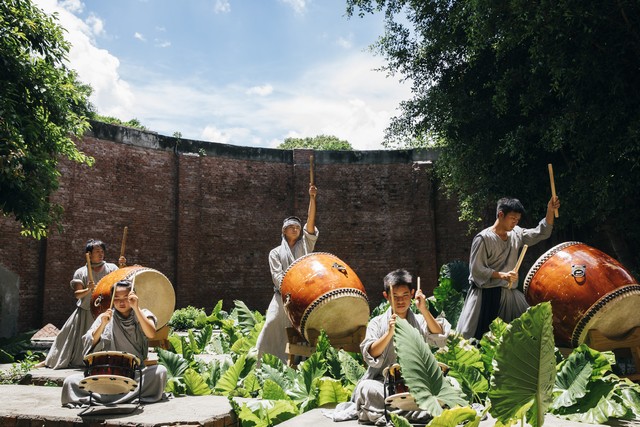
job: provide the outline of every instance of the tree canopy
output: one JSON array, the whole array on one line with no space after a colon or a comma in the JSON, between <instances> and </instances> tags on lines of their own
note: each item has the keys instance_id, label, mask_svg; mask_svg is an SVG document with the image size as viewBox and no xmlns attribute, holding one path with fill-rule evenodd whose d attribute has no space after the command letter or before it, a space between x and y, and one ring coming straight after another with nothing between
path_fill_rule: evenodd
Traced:
<instances>
[{"instance_id":1,"label":"tree canopy","mask_svg":"<svg viewBox=\"0 0 640 427\"><path fill-rule=\"evenodd\" d=\"M353 148L349 142L345 140L341 140L335 136L319 135L314 137L298 138L285 138L284 142L276 148L285 149L303 148L319 150L353 150Z\"/></svg>"},{"instance_id":2,"label":"tree canopy","mask_svg":"<svg viewBox=\"0 0 640 427\"><path fill-rule=\"evenodd\" d=\"M88 99L91 89L78 81L76 73L67 67L66 62L69 46L63 36L63 30L56 22L55 17L47 15L28 0L4 0L0 5L0 210L5 215L11 215L22 224L23 233L38 238L46 236L50 226L59 222L62 211L60 206L50 202L49 197L58 187L60 174L57 168L59 159L63 156L74 161L91 164L92 160L78 150L73 140L74 136L81 137L89 127L87 117L91 108Z\"/></svg>"},{"instance_id":3,"label":"tree canopy","mask_svg":"<svg viewBox=\"0 0 640 427\"><path fill-rule=\"evenodd\" d=\"M412 82L412 97L401 104L401 114L395 117L387 130L386 144L411 146L429 139L443 148L437 167L442 182L459 201L463 219L477 220L484 209L500 196L509 195L520 198L535 216L542 213L551 194L547 164L553 164L556 188L562 204L558 225L571 233L577 230L606 231L610 242L621 258L626 258L622 252L638 254L638 250L623 250L631 245L640 250L640 213L638 209L640 173L640 4L635 0L622 0L612 3L589 0L561 0L554 2L443 0L347 0L347 14L385 13L385 31L372 48L386 59L386 71L400 75Z\"/></svg>"}]
</instances>

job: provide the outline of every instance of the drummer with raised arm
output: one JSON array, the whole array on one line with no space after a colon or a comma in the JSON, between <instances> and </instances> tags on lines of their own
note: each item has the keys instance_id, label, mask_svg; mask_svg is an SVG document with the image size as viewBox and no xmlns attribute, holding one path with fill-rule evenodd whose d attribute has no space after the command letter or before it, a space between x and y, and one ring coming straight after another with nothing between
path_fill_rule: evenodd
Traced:
<instances>
[{"instance_id":1,"label":"drummer with raised arm","mask_svg":"<svg viewBox=\"0 0 640 427\"><path fill-rule=\"evenodd\" d=\"M319 233L315 225L317 189L312 178L308 189L309 197L309 202L307 222L303 225L301 219L295 216L291 216L284 219L281 230L281 244L270 251L269 258L269 264L274 290L274 295L267 311L265 324L257 340L258 362L263 354L272 354L281 359L283 363L287 363L287 355L285 351L287 340L286 327L293 327L285 311L280 293L281 282L288 267L298 258L314 251L315 246Z\"/></svg>"}]
</instances>

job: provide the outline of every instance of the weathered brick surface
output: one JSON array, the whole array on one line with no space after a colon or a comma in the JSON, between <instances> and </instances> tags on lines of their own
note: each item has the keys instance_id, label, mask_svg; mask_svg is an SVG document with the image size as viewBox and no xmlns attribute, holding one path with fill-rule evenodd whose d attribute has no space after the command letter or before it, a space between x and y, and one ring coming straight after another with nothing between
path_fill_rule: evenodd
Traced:
<instances>
[{"instance_id":1,"label":"weathered brick surface","mask_svg":"<svg viewBox=\"0 0 640 427\"><path fill-rule=\"evenodd\" d=\"M380 302L381 280L389 270L403 267L420 276L425 291L435 286L440 265L454 259L467 259L471 237L466 234L467 224L459 224L455 201L446 200L432 176L434 154L423 150L354 152L261 149L188 141L112 126L96 125L93 132L78 143L79 148L96 159L93 167L61 160L61 186L52 199L65 207L64 231L41 242L19 236L19 226L9 217L0 218L0 265L20 275L19 330L34 329L51 322L60 328L75 306L68 283L75 269L84 263L84 244L89 237L101 238L107 245L107 261L117 262L124 226L128 226L126 252L127 262L153 268L165 274L174 284L178 308L192 305L210 311L220 298L228 310L236 299L245 301L250 308L265 311L273 293L267 259L269 251L280 243L281 220L288 215L307 216L310 153L315 155L315 182L319 189L317 223L321 235L315 250L333 253L355 270L367 289L372 306Z\"/></svg>"}]
</instances>

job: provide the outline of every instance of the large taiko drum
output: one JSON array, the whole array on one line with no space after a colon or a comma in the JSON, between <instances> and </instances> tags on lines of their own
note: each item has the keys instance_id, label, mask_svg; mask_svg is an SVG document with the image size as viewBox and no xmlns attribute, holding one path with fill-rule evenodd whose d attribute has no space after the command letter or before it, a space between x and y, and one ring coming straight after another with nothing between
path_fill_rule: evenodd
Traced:
<instances>
[{"instance_id":1,"label":"large taiko drum","mask_svg":"<svg viewBox=\"0 0 640 427\"><path fill-rule=\"evenodd\" d=\"M166 276L154 269L136 265L118 269L110 273L99 281L92 295L91 311L95 318L111 306L111 289L119 280L130 280L133 284L134 290L138 297L140 307L150 310L157 318L156 330L160 329L168 323L175 308L175 293L172 285Z\"/></svg>"},{"instance_id":2,"label":"large taiko drum","mask_svg":"<svg viewBox=\"0 0 640 427\"><path fill-rule=\"evenodd\" d=\"M85 371L85 377L80 381L79 388L88 391L101 394L121 394L130 392L135 390L138 385L135 379L135 373L140 365L140 361L138 357L129 353L118 351L102 351L88 354L84 357Z\"/></svg>"},{"instance_id":3,"label":"large taiko drum","mask_svg":"<svg viewBox=\"0 0 640 427\"><path fill-rule=\"evenodd\" d=\"M280 289L285 309L293 325L306 339L310 341L309 330L319 331L324 330L329 338L342 338L351 335L362 326L366 326L369 318L369 309L368 300L365 289L355 272L345 263L337 257L329 253L317 252L300 257L289 266L282 280Z\"/></svg>"},{"instance_id":4,"label":"large taiko drum","mask_svg":"<svg viewBox=\"0 0 640 427\"><path fill-rule=\"evenodd\" d=\"M622 336L640 324L640 287L630 273L616 260L604 253L583 243L571 241L560 244L550 249L538 259L529 271L524 281L523 290L529 304L533 305L550 300L552 306L554 333L557 345L576 347L585 342L588 332L594 328L608 338L612 339Z\"/></svg>"}]
</instances>

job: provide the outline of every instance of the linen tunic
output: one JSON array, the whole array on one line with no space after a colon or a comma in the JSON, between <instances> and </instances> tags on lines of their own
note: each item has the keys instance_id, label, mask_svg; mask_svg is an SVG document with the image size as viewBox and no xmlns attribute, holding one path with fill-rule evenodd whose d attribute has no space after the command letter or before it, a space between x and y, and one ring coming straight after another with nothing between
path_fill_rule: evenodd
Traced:
<instances>
[{"instance_id":1,"label":"linen tunic","mask_svg":"<svg viewBox=\"0 0 640 427\"><path fill-rule=\"evenodd\" d=\"M283 234L281 245L271 250L269 256L269 263L274 289L274 294L267 310L265 323L257 341L258 361L263 354L273 354L287 364L287 356L285 349L287 341L286 328L293 326L285 311L280 292L280 285L288 268L298 258L312 252L318 239L319 231L315 227L315 234L308 233L305 225L302 230L302 238L295 243L294 247L290 248Z\"/></svg>"},{"instance_id":2,"label":"linen tunic","mask_svg":"<svg viewBox=\"0 0 640 427\"><path fill-rule=\"evenodd\" d=\"M482 289L501 287L500 298L500 305L498 316L505 321L509 322L518 317L529 307L524 295L517 287L518 283L513 283L511 289L508 288L509 284L506 280L491 278L493 271L505 272L510 271L516 266L519 255L524 244L531 246L550 237L553 227L543 218L535 228L525 229L517 226L507 233L507 240L503 241L490 227L483 230L475 236L472 243L469 263L470 269L469 281L471 282L459 320L456 330L467 339L475 335L478 324L482 302Z\"/></svg>"},{"instance_id":3,"label":"linen tunic","mask_svg":"<svg viewBox=\"0 0 640 427\"><path fill-rule=\"evenodd\" d=\"M54 369L63 369L69 367L82 367L84 355L82 351L82 337L90 327L94 320L90 308L92 297L92 293L88 293L76 301L76 307L61 329L50 349L45 360L45 366ZM74 290L77 284L82 285L85 290L88 286L88 273L86 265L77 269L70 283L71 289ZM96 284L104 277L119 268L113 263L105 263L102 269L93 273L93 279Z\"/></svg>"}]
</instances>

